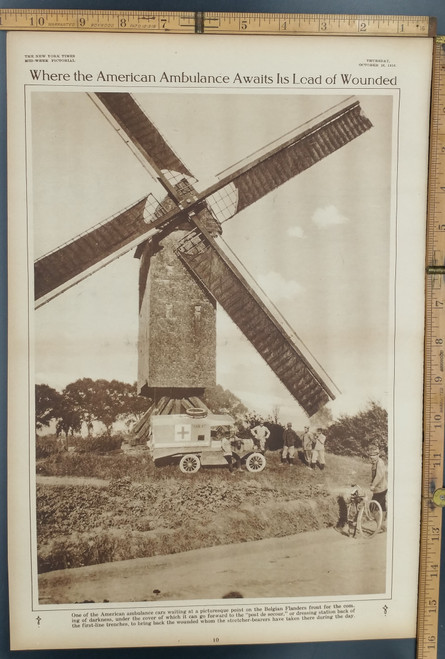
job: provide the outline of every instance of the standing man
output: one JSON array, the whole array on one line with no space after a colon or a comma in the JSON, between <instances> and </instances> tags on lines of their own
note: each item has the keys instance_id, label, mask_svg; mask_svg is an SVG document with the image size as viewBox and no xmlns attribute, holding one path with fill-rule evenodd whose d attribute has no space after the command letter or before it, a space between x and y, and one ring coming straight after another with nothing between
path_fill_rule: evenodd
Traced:
<instances>
[{"instance_id":1,"label":"standing man","mask_svg":"<svg viewBox=\"0 0 445 659\"><path fill-rule=\"evenodd\" d=\"M262 452L260 453L265 453L266 447L266 442L270 435L270 431L264 424L262 419L259 424L250 431L253 437L255 445Z\"/></svg>"},{"instance_id":2,"label":"standing man","mask_svg":"<svg viewBox=\"0 0 445 659\"><path fill-rule=\"evenodd\" d=\"M281 464L285 464L286 460L291 464L294 464L294 458L295 448L298 442L298 437L296 433L292 428L292 423L288 421L286 429L283 432L283 447L281 460Z\"/></svg>"},{"instance_id":3,"label":"standing man","mask_svg":"<svg viewBox=\"0 0 445 659\"><path fill-rule=\"evenodd\" d=\"M373 494L372 499L378 501L382 509L383 515L383 525L386 525L387 509L386 503L387 489L387 472L385 464L380 456L380 454L378 446L371 446L368 451L371 462L371 483L370 488Z\"/></svg>"},{"instance_id":4,"label":"standing man","mask_svg":"<svg viewBox=\"0 0 445 659\"><path fill-rule=\"evenodd\" d=\"M305 464L309 467L311 466L311 462L313 446L313 437L311 432L309 426L304 426L304 432L302 436L302 441Z\"/></svg>"},{"instance_id":5,"label":"standing man","mask_svg":"<svg viewBox=\"0 0 445 659\"><path fill-rule=\"evenodd\" d=\"M321 471L325 468L325 448L326 436L322 432L322 428L318 428L315 434L314 439L314 444L312 452L311 463L312 469L315 469L317 462Z\"/></svg>"}]
</instances>

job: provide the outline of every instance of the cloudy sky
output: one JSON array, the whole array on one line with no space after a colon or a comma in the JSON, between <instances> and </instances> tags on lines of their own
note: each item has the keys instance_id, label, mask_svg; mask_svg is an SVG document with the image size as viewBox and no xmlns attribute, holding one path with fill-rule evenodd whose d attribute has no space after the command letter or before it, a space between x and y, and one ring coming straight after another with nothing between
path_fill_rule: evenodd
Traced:
<instances>
[{"instance_id":1,"label":"cloudy sky","mask_svg":"<svg viewBox=\"0 0 445 659\"><path fill-rule=\"evenodd\" d=\"M387 406L391 370L389 325L392 317L391 288L393 277L390 249L394 229L391 225L392 146L393 96L384 94L357 96L374 128L223 224L223 239L260 285L342 392L330 406L335 414L358 411L372 398ZM152 191L162 197L155 183L85 93L75 92L36 92L31 93L30 172L34 258L42 255ZM137 374L137 280L139 263L130 252L35 311L35 380L60 389L79 377L117 379L134 382ZM284 134L344 100L346 96L321 94L253 93L235 94L195 93L138 94L136 99L203 187L212 182L213 176ZM282 419L301 424L305 414L222 310L218 311L217 381L237 394L248 406L266 414L279 404Z\"/></svg>"}]
</instances>

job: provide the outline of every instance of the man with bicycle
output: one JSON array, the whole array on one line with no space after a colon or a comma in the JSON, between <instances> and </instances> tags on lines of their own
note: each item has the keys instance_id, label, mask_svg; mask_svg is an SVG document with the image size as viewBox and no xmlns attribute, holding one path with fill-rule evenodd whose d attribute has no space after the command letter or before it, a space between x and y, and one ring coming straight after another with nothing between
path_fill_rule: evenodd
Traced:
<instances>
[{"instance_id":1,"label":"man with bicycle","mask_svg":"<svg viewBox=\"0 0 445 659\"><path fill-rule=\"evenodd\" d=\"M373 494L372 499L379 503L383 512L383 523L385 523L387 514L386 500L388 483L387 485L387 472L385 463L380 456L380 452L378 446L371 446L368 451L371 462L371 482L370 489Z\"/></svg>"}]
</instances>

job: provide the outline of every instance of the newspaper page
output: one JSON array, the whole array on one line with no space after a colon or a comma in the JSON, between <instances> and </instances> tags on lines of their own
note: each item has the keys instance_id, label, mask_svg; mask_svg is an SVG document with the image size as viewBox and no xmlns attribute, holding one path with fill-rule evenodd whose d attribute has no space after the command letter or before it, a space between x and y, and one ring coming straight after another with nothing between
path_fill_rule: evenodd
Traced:
<instances>
[{"instance_id":1,"label":"newspaper page","mask_svg":"<svg viewBox=\"0 0 445 659\"><path fill-rule=\"evenodd\" d=\"M13 649L232 644L414 637L416 620L422 429L423 288L431 39L398 38L10 33L8 37L9 306L9 549L11 636Z\"/></svg>"}]
</instances>

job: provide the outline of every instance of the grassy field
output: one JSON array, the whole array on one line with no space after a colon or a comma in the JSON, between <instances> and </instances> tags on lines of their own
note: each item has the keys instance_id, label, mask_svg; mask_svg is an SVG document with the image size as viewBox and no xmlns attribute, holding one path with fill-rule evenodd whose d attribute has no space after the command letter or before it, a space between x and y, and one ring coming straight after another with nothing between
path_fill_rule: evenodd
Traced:
<instances>
[{"instance_id":1,"label":"grassy field","mask_svg":"<svg viewBox=\"0 0 445 659\"><path fill-rule=\"evenodd\" d=\"M267 453L267 468L261 474L240 473L230 474L226 468L203 468L194 475L183 475L176 466L155 467L146 451L105 455L86 453L57 453L37 462L37 523L39 572L174 553L205 547L276 537L337 525L344 508L342 494L354 480L366 487L369 481L370 465L358 458L327 455L327 469L313 471L297 460L294 466L281 466L279 452Z\"/></svg>"}]
</instances>

